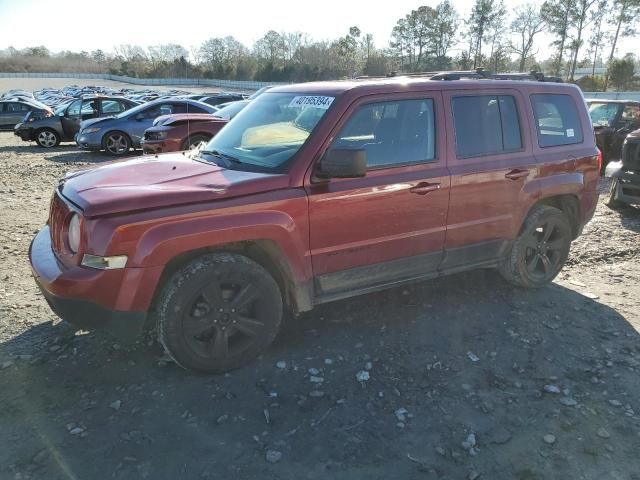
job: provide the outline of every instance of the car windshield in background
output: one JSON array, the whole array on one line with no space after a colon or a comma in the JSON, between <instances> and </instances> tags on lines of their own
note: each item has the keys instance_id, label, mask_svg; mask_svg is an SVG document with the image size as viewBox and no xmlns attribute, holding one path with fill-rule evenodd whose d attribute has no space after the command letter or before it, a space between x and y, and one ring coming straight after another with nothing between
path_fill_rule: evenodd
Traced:
<instances>
[{"instance_id":1,"label":"car windshield in background","mask_svg":"<svg viewBox=\"0 0 640 480\"><path fill-rule=\"evenodd\" d=\"M619 105L615 103L591 103L589 106L589 112L593 126L608 126L612 125L619 110Z\"/></svg>"},{"instance_id":2,"label":"car windshield in background","mask_svg":"<svg viewBox=\"0 0 640 480\"><path fill-rule=\"evenodd\" d=\"M238 162L269 169L274 169L288 161L300 148L332 104L334 97L314 95L302 95L286 93L271 93L267 92L255 99L248 105L217 135L211 140L203 150L209 152L214 152Z\"/></svg>"}]
</instances>

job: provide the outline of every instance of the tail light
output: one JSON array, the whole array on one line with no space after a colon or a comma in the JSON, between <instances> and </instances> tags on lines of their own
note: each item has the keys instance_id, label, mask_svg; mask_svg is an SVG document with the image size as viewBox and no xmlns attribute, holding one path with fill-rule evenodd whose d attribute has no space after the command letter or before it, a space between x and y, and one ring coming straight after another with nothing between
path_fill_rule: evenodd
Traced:
<instances>
[{"instance_id":1,"label":"tail light","mask_svg":"<svg viewBox=\"0 0 640 480\"><path fill-rule=\"evenodd\" d=\"M598 171L600 171L602 170L603 158L602 152L598 149L597 159L597 163Z\"/></svg>"}]
</instances>

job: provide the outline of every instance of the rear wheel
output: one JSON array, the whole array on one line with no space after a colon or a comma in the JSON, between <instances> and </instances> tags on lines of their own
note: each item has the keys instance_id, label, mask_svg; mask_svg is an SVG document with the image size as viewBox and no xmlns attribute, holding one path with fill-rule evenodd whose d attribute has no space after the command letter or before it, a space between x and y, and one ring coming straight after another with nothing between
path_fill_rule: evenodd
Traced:
<instances>
[{"instance_id":1,"label":"rear wheel","mask_svg":"<svg viewBox=\"0 0 640 480\"><path fill-rule=\"evenodd\" d=\"M103 140L103 144L104 148L109 155L119 156L124 155L128 153L131 147L131 142L129 138L126 134L122 132L117 131L108 133Z\"/></svg>"},{"instance_id":2,"label":"rear wheel","mask_svg":"<svg viewBox=\"0 0 640 480\"><path fill-rule=\"evenodd\" d=\"M42 129L37 131L35 135L36 143L40 146L44 148L51 148L57 146L60 142L60 136L54 130L50 129Z\"/></svg>"},{"instance_id":3,"label":"rear wheel","mask_svg":"<svg viewBox=\"0 0 640 480\"><path fill-rule=\"evenodd\" d=\"M199 134L191 136L187 138L183 144L183 150L191 150L196 148L203 142L208 142L211 137Z\"/></svg>"},{"instance_id":4,"label":"rear wheel","mask_svg":"<svg viewBox=\"0 0 640 480\"><path fill-rule=\"evenodd\" d=\"M227 253L213 253L201 257L187 264L169 278L159 298L157 319L159 339L167 352L178 364L187 369L213 373L224 372L241 366L251 361L271 344L278 332L282 316L282 297L277 283L263 267L244 256Z\"/></svg>"},{"instance_id":5,"label":"rear wheel","mask_svg":"<svg viewBox=\"0 0 640 480\"><path fill-rule=\"evenodd\" d=\"M611 184L608 198L605 203L609 208L614 209L622 209L625 205L624 203L617 199L617 194L619 187L621 181L617 178L613 178Z\"/></svg>"},{"instance_id":6,"label":"rear wheel","mask_svg":"<svg viewBox=\"0 0 640 480\"><path fill-rule=\"evenodd\" d=\"M568 217L560 209L545 205L539 205L532 210L526 220L520 233L510 249L501 261L500 266L500 272L507 281L517 286L538 288L546 285L552 281L563 267L568 255L572 238L572 233Z\"/></svg>"}]
</instances>

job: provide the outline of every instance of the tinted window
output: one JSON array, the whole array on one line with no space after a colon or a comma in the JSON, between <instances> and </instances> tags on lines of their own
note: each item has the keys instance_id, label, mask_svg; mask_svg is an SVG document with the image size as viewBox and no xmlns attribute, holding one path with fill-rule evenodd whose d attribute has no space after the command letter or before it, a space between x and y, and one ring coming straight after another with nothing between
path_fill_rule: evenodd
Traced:
<instances>
[{"instance_id":1,"label":"tinted window","mask_svg":"<svg viewBox=\"0 0 640 480\"><path fill-rule=\"evenodd\" d=\"M208 113L207 111L202 108L189 104L176 104L174 105L173 106L173 113L177 114L182 113Z\"/></svg>"},{"instance_id":2,"label":"tinted window","mask_svg":"<svg viewBox=\"0 0 640 480\"><path fill-rule=\"evenodd\" d=\"M535 117L538 135L538 142L541 147L555 146L581 143L583 140L582 130L576 106L571 96L558 94L548 94L546 95L536 94L531 96L531 99Z\"/></svg>"},{"instance_id":3,"label":"tinted window","mask_svg":"<svg viewBox=\"0 0 640 480\"><path fill-rule=\"evenodd\" d=\"M515 151L520 150L522 146L519 117L513 96L483 95L481 96L465 96L453 97L452 102L456 141L456 150L458 158L464 158Z\"/></svg>"},{"instance_id":4,"label":"tinted window","mask_svg":"<svg viewBox=\"0 0 640 480\"><path fill-rule=\"evenodd\" d=\"M367 166L372 168L402 164L433 161L435 157L435 126L434 107L432 99L415 99L367 104L358 108L342 128L332 146L340 148L364 148L367 158Z\"/></svg>"},{"instance_id":5,"label":"tinted window","mask_svg":"<svg viewBox=\"0 0 640 480\"><path fill-rule=\"evenodd\" d=\"M0 113L3 113L5 110L5 105L4 103L0 103Z\"/></svg>"},{"instance_id":6,"label":"tinted window","mask_svg":"<svg viewBox=\"0 0 640 480\"><path fill-rule=\"evenodd\" d=\"M16 113L25 112L29 111L29 107L27 105L19 103L7 103L5 107L5 112L10 113Z\"/></svg>"}]
</instances>

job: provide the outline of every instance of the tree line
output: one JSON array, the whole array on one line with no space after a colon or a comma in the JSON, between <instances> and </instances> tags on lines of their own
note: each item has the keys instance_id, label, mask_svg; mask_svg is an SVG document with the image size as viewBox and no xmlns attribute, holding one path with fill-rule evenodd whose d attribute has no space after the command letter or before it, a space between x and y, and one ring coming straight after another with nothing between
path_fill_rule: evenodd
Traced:
<instances>
[{"instance_id":1,"label":"tree line","mask_svg":"<svg viewBox=\"0 0 640 480\"><path fill-rule=\"evenodd\" d=\"M138 77L210 78L292 82L346 78L363 75L384 75L390 72L413 72L452 69L465 70L482 67L492 71L540 71L574 81L589 90L622 89L640 87L633 71L640 67L639 59L631 53L616 59L616 52L622 38L636 35L636 28L640 15L640 0L546 0L541 6L529 3L507 10L503 0L476 0L467 18L462 18L450 0L444 0L434 7L421 6L398 19L392 30L388 45L378 46L373 35L355 26L338 39L318 42L305 33L268 31L249 48L232 36L211 38L188 50L179 44L162 44L145 48L135 45L117 45L111 53L102 50L53 53L43 46L17 50L11 47L0 51L0 71L101 72ZM542 59L538 57L541 43L552 46L553 56ZM577 68L591 68L591 74L577 79ZM605 75L596 75L602 67L606 67Z\"/></svg>"}]
</instances>

